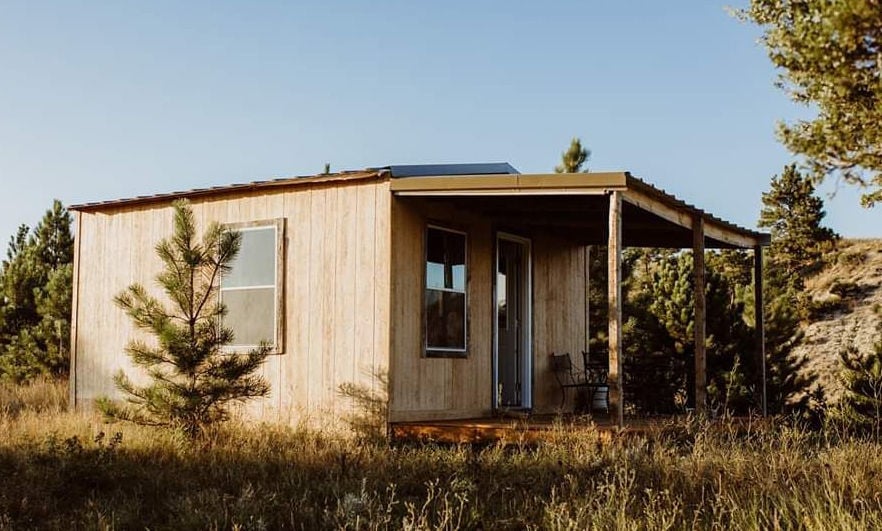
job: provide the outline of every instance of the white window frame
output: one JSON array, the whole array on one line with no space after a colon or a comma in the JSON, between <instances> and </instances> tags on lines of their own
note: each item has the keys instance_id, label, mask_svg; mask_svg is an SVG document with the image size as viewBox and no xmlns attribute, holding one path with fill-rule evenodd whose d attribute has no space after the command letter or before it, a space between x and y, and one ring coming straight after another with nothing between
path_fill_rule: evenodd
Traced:
<instances>
[{"instance_id":1,"label":"white window frame","mask_svg":"<svg viewBox=\"0 0 882 531\"><path fill-rule=\"evenodd\" d=\"M469 259L468 232L436 224L427 224L424 231L424 247L422 268L423 280L422 305L423 351L425 357L434 358L468 358L469 334L468 324L469 302ZM462 235L464 239L464 285L462 291L448 288L429 288L426 269L428 262L428 230L437 230ZM426 292L430 289L434 291L458 293L462 293L464 297L463 325L464 343L462 348L429 347L428 342L428 315L426 311Z\"/></svg>"},{"instance_id":2,"label":"white window frame","mask_svg":"<svg viewBox=\"0 0 882 531\"><path fill-rule=\"evenodd\" d=\"M224 288L222 275L220 279L218 295L221 303L223 302L223 293L227 291L268 288L272 286L275 290L274 318L274 337L271 346L271 354L284 354L285 323L284 292L284 286L285 226L285 218L277 218L275 219L263 220L248 222L223 224L226 230L237 232L245 232L270 229L274 229L275 237L274 257L275 263L275 285L255 285L238 287ZM230 352L241 352L251 350L260 345L226 345L223 350Z\"/></svg>"}]
</instances>

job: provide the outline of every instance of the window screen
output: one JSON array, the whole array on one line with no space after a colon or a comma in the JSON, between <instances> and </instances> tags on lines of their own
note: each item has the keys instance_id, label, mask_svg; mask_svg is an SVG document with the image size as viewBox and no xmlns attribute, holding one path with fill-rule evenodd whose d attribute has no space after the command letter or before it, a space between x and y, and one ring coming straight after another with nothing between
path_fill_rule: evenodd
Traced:
<instances>
[{"instance_id":1,"label":"window screen","mask_svg":"<svg viewBox=\"0 0 882 531\"><path fill-rule=\"evenodd\" d=\"M224 325L233 331L234 337L230 347L255 347L264 342L277 348L279 300L278 263L278 247L279 229L277 224L238 229L241 235L241 245L239 253L231 265L231 270L221 278L221 300L228 310L224 320Z\"/></svg>"},{"instance_id":2,"label":"window screen","mask_svg":"<svg viewBox=\"0 0 882 531\"><path fill-rule=\"evenodd\" d=\"M466 311L467 307L466 294L466 234L436 227L428 227L426 234L425 313L426 354L430 356L460 356L466 353Z\"/></svg>"}]
</instances>

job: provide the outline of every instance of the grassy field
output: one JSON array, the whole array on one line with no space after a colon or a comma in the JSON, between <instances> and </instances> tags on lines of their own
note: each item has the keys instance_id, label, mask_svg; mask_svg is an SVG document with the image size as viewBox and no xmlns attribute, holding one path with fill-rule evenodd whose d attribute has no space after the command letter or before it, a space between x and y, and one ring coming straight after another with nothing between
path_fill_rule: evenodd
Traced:
<instances>
[{"instance_id":1,"label":"grassy field","mask_svg":"<svg viewBox=\"0 0 882 531\"><path fill-rule=\"evenodd\" d=\"M66 413L66 388L61 384L41 383L27 388L0 386L0 529L60 528L65 529L145 528L202 529L479 529L681 529L686 528L787 529L882 529L882 447L879 443L845 439L830 431L813 432L782 423L740 433L725 424L709 426L688 420L652 438L632 438L604 444L590 431L575 437L564 433L542 447L442 447L430 445L389 446L282 427L231 425L213 434L209 445L194 445L167 432L124 425L107 426L97 417Z\"/></svg>"}]
</instances>

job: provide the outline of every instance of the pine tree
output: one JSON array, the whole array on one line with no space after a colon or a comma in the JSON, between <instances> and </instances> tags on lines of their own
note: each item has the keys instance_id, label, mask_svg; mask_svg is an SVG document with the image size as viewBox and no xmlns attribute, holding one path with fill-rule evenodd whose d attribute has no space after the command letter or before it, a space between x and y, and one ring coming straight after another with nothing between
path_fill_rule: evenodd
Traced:
<instances>
[{"instance_id":1,"label":"pine tree","mask_svg":"<svg viewBox=\"0 0 882 531\"><path fill-rule=\"evenodd\" d=\"M625 320L623 328L625 359L624 373L629 405L644 413L672 414L683 409L690 384L693 380L686 364L687 355L684 344L675 339L676 330L669 329L666 323L651 311L659 286L657 282L660 264L666 261L671 251L651 248L647 249L627 249L623 257L623 313Z\"/></svg>"},{"instance_id":2,"label":"pine tree","mask_svg":"<svg viewBox=\"0 0 882 531\"><path fill-rule=\"evenodd\" d=\"M125 393L127 405L102 399L98 405L107 416L141 424L178 428L191 437L198 437L211 424L228 419L231 403L268 395L268 383L255 373L272 351L266 344L245 353L226 352L223 347L233 340L233 332L222 324L226 310L218 296L220 276L230 271L230 265L240 249L241 235L214 223L205 232L200 243L196 241L196 229L192 210L184 200L174 204L174 236L157 244L156 251L165 267L156 279L171 303L170 308L148 293L142 285L134 284L115 298L115 303L126 312L138 328L154 335L155 344L133 339L125 349L133 364L145 370L151 382L144 386L135 385L123 371L116 375L115 383Z\"/></svg>"},{"instance_id":3,"label":"pine tree","mask_svg":"<svg viewBox=\"0 0 882 531\"><path fill-rule=\"evenodd\" d=\"M793 349L801 342L804 335L801 330L796 294L782 282L782 276L776 268L767 266L763 284L765 353L766 359L766 379L767 411L772 414L783 413L809 414L811 408L809 392L818 377L807 370L808 361L806 357L795 358L792 354ZM742 250L725 250L708 254L707 266L719 273L731 287L732 303L744 309L742 318L749 328L751 336L755 337L756 331L754 307L753 256ZM761 381L760 367L754 367L754 372L749 375L751 383ZM751 357L751 366L756 362ZM764 261L769 262L767 254Z\"/></svg>"},{"instance_id":4,"label":"pine tree","mask_svg":"<svg viewBox=\"0 0 882 531\"><path fill-rule=\"evenodd\" d=\"M647 356L652 356L654 363L664 365L667 370L646 374L647 382L632 382L631 388L635 394L647 393L656 388L666 388L665 394L651 394L648 402L657 407L661 400L672 401L664 407L673 411L673 396L679 389L687 398L687 403L694 403L694 305L693 262L691 252L654 249L646 249L635 254L634 264L627 268L629 277L626 294L626 310L629 323L624 329L626 350L636 369ZM706 302L708 396L720 405L734 411L746 411L755 405L751 376L754 370L752 332L744 321L744 305L737 295L736 285L727 275L719 272L722 268L717 253L708 252L706 258L707 267Z\"/></svg>"},{"instance_id":5,"label":"pine tree","mask_svg":"<svg viewBox=\"0 0 882 531\"><path fill-rule=\"evenodd\" d=\"M772 243L765 257L765 273L763 298L765 303L765 340L767 371L767 403L769 412L810 412L809 392L818 376L807 372L808 359L792 357L792 350L803 340L799 322L809 316L809 302L804 290L804 281L820 264L826 252L839 237L831 230L821 224L825 215L822 198L817 197L814 181L798 171L795 164L785 166L780 176L772 176L769 191L762 194L763 205L758 226L771 229ZM753 306L753 296L748 293L746 299ZM749 322L753 322L753 317L748 315Z\"/></svg>"},{"instance_id":6,"label":"pine tree","mask_svg":"<svg viewBox=\"0 0 882 531\"><path fill-rule=\"evenodd\" d=\"M769 58L778 69L780 76L778 84L795 102L806 106L815 114L814 118L779 125L779 136L784 145L794 153L805 157L816 180L832 174L848 182L866 184L861 202L867 206L882 199L882 141L879 124L882 119L882 85L879 81L882 71L879 51L882 46L882 11L877 0L751 0L749 6L740 12L741 16L759 25L763 31L762 41L768 49Z\"/></svg>"},{"instance_id":7,"label":"pine tree","mask_svg":"<svg viewBox=\"0 0 882 531\"><path fill-rule=\"evenodd\" d=\"M0 265L0 357L1 359L6 346L24 325L35 318L35 312L34 305L29 303L34 288L33 281L33 275L25 275L24 271L28 244L29 227L25 225L20 225L15 235L11 237L8 245L6 258Z\"/></svg>"},{"instance_id":8,"label":"pine tree","mask_svg":"<svg viewBox=\"0 0 882 531\"><path fill-rule=\"evenodd\" d=\"M592 349L606 350L608 343L608 260L607 245L594 245L589 247L589 284L588 288L589 310L589 339Z\"/></svg>"},{"instance_id":9,"label":"pine tree","mask_svg":"<svg viewBox=\"0 0 882 531\"><path fill-rule=\"evenodd\" d=\"M0 376L17 381L25 381L39 375L64 375L68 373L71 301L73 240L71 229L72 217L57 199L32 232L23 224L11 242L0 272L0 364Z\"/></svg>"},{"instance_id":10,"label":"pine tree","mask_svg":"<svg viewBox=\"0 0 882 531\"><path fill-rule=\"evenodd\" d=\"M800 317L796 294L791 290L782 287L772 280L764 285L765 318L764 329L767 378L767 408L769 413L796 413L805 414L816 413L815 408L816 404L811 403L812 398L817 400L820 390L813 390L818 376L808 370L808 357L795 357L792 350L802 342L804 335L800 326Z\"/></svg>"},{"instance_id":11,"label":"pine tree","mask_svg":"<svg viewBox=\"0 0 882 531\"><path fill-rule=\"evenodd\" d=\"M831 229L821 226L824 217L823 200L815 195L815 186L809 177L802 175L793 163L785 167L781 175L772 177L769 191L762 194L763 207L760 216L759 227L771 229L772 243L769 255L775 268L785 275L794 288L801 289L806 276L823 256L825 246L839 238Z\"/></svg>"},{"instance_id":12,"label":"pine tree","mask_svg":"<svg viewBox=\"0 0 882 531\"><path fill-rule=\"evenodd\" d=\"M590 156L590 150L582 147L580 139L575 136L571 141L570 145L567 150L562 153L561 158L561 164L555 167L555 173L578 173L583 171L587 171L587 168L583 170L583 166Z\"/></svg>"}]
</instances>

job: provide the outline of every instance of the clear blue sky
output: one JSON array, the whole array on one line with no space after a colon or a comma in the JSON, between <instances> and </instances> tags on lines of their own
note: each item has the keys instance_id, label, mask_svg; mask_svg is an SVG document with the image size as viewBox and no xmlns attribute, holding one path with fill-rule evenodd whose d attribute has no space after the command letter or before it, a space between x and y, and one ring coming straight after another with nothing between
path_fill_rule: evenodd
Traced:
<instances>
[{"instance_id":1,"label":"clear blue sky","mask_svg":"<svg viewBox=\"0 0 882 531\"><path fill-rule=\"evenodd\" d=\"M67 204L318 172L327 160L335 170L390 164L507 161L525 173L550 171L573 135L592 149L591 170L627 170L728 220L754 228L768 179L792 158L774 139L774 123L803 113L772 85L776 74L756 40L759 31L728 16L721 1L695 0L672 2L609 1L535 2L496 1L396 2L110 2L0 1L0 236L3 247L19 223L35 224L55 196ZM846 236L881 236L882 210L861 210L855 189L844 188L828 204L828 222Z\"/></svg>"}]
</instances>

